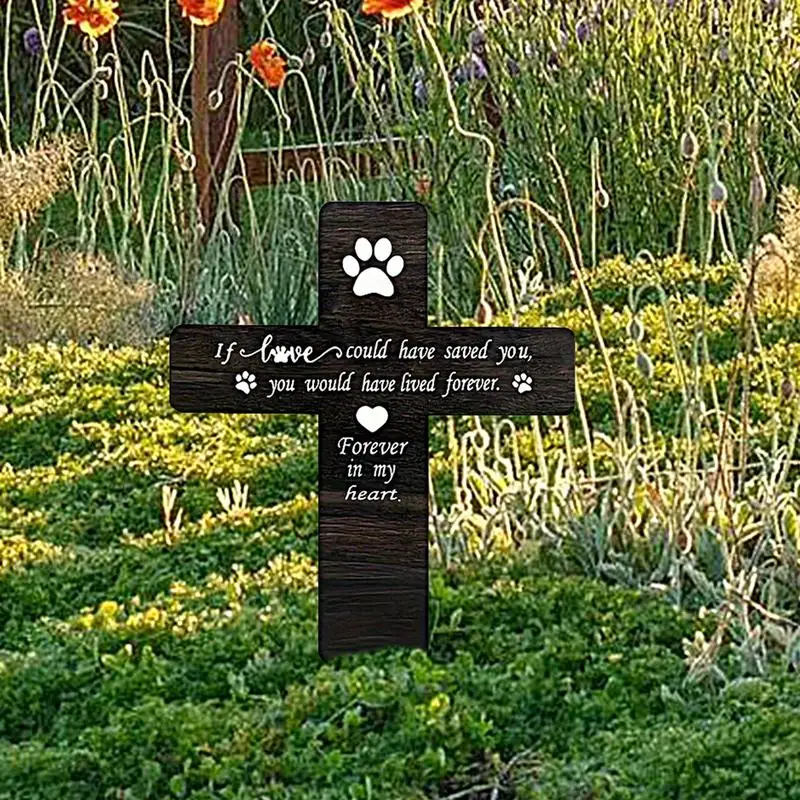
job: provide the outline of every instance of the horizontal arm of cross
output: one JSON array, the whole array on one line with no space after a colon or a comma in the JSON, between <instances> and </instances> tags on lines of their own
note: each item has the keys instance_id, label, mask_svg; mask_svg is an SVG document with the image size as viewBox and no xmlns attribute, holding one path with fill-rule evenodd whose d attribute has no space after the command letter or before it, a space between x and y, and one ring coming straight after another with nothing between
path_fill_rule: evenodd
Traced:
<instances>
[{"instance_id":1,"label":"horizontal arm of cross","mask_svg":"<svg viewBox=\"0 0 800 800\"><path fill-rule=\"evenodd\" d=\"M345 330L329 324L324 327L180 326L172 333L170 351L171 401L176 410L197 412L318 413L347 396L360 402L407 403L419 414L569 414L574 401L574 338L570 330L559 328L426 328L416 334L390 327L351 325ZM236 388L245 372L245 391Z\"/></svg>"}]
</instances>

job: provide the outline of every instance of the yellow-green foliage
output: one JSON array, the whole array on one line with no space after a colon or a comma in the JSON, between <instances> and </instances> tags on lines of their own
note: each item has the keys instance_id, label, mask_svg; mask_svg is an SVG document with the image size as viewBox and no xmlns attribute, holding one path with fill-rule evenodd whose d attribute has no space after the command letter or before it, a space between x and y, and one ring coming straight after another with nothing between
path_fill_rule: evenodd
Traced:
<instances>
[{"instance_id":1,"label":"yellow-green foliage","mask_svg":"<svg viewBox=\"0 0 800 800\"><path fill-rule=\"evenodd\" d=\"M432 432L434 496L433 552L449 549L448 572L432 557L432 658L402 649L322 666L317 657L317 427L309 415L179 415L168 406L168 343L145 348L38 344L7 350L0 359L0 793L34 797L41 788L64 787L64 797L97 797L135 786L137 796L206 796L208 786L252 800L357 796L368 776L374 797L434 797L474 782L475 753L486 753L487 780L506 781L512 767L520 787L553 786L550 796L571 796L586 786L562 765L566 749L582 762L613 759L625 787L653 786L652 798L668 795L690 760L714 751L726 766L725 793L785 797L795 778L780 769L797 754L797 702L771 688L748 701L765 726L755 734L740 724L741 698L720 712L685 676L718 678L719 664L736 674L764 673L765 664L797 664L788 615L795 614L798 531L797 500L781 488L770 454L773 440L786 451L797 396L779 403L776 392L786 369L798 379L797 308L775 303L758 314L761 352L751 356L749 442L766 464L731 502L711 501L708 474L664 475L668 455L675 467L714 453L719 441L715 401L723 406L730 366L748 361L739 351L738 269L730 265L706 269L676 259L649 267L615 260L587 276L623 405L629 464L621 464L609 378L575 287L553 290L523 322L570 325L576 332L579 385L594 437L586 442L579 411L564 419L516 419L516 429L470 418L435 420ZM464 479L473 501L450 527L446 481L457 461L451 448L480 425L489 433L484 465L467 446ZM561 575L565 560L596 577L644 586L678 603L707 607L695 617L674 611L665 600ZM709 413L686 435L681 425L684 387L698 389ZM655 289L642 292L635 311L645 330L641 343L631 341L628 286L664 283L669 303ZM705 321L710 364L692 363L694 327ZM653 359L653 376L645 379L635 367L638 346ZM762 554L754 580L743 569L759 540ZM754 763L772 763L768 771L740 767L742 752ZM662 744L682 754L664 764ZM739 394L732 416L739 436ZM603 500L603 477L614 490ZM523 753L537 752L535 769ZM698 297L704 279L707 304Z\"/></svg>"},{"instance_id":2,"label":"yellow-green foliage","mask_svg":"<svg viewBox=\"0 0 800 800\"><path fill-rule=\"evenodd\" d=\"M603 262L585 274L594 309L587 309L576 282L544 294L539 303L520 316L520 326L564 326L576 333L576 379L592 430L620 436L615 424L610 380L590 317L595 313L619 391L624 400L629 385L638 406L645 411L652 431L651 450L680 458L690 446L698 446L701 454L713 455L719 443L719 427L725 414L730 377L736 369L733 414L737 421L741 414L743 375L748 374L750 426L749 436L753 442L765 444L773 437L773 424L781 425L785 436L797 412L795 401L787 402L781 388L787 377L794 386L800 382L800 295L793 294L787 306L782 282L761 298L756 321L760 348L747 356L741 329L746 268L732 262L706 267L675 257L652 263L648 261L626 262L622 257ZM707 420L688 441L682 436L684 417L693 397L701 403ZM580 470L587 465L587 442L580 437L580 419L577 411L570 420L577 437L571 454ZM555 453L564 450L564 435L556 420L544 420L548 450ZM595 440L595 467L613 469L604 442ZM521 450L528 459L533 455L534 443L531 431L524 428L518 435ZM653 361L652 376L643 375L636 361L640 349ZM629 335L633 316L641 323L643 335L640 343ZM447 461L433 460L433 474L447 474ZM492 323L500 326L512 324L509 317L501 314ZM635 314L629 305L633 288L637 292Z\"/></svg>"}]
</instances>

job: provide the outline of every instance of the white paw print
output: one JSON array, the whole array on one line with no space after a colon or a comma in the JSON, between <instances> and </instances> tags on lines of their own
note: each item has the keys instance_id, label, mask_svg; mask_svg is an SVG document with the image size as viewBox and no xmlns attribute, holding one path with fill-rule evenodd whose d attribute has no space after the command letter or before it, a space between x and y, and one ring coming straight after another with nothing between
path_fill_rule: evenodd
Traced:
<instances>
[{"instance_id":1,"label":"white paw print","mask_svg":"<svg viewBox=\"0 0 800 800\"><path fill-rule=\"evenodd\" d=\"M257 387L255 375L244 370L242 373L236 375L235 378L236 383L235 388L245 394L248 394Z\"/></svg>"},{"instance_id":2,"label":"white paw print","mask_svg":"<svg viewBox=\"0 0 800 800\"><path fill-rule=\"evenodd\" d=\"M391 279L397 277L402 271L404 267L404 260L400 255L392 254L393 249L391 241L386 237L379 238L374 245L365 237L360 237L355 244L355 255L348 255L344 257L342 264L343 269L346 274L355 280L353 287L354 294L359 297L371 294L376 294L386 297L391 297L394 293L394 285ZM382 264L378 266L371 266L363 269L364 264L373 258Z\"/></svg>"},{"instance_id":3,"label":"white paw print","mask_svg":"<svg viewBox=\"0 0 800 800\"><path fill-rule=\"evenodd\" d=\"M532 390L532 378L525 373L521 373L514 376L512 382L512 386L521 394Z\"/></svg>"}]
</instances>

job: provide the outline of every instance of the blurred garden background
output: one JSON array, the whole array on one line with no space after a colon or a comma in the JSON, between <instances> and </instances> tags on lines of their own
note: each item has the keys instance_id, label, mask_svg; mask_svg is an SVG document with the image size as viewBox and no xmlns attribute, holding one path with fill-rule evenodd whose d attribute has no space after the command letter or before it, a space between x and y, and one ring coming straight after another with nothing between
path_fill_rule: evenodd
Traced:
<instances>
[{"instance_id":1,"label":"blurred garden background","mask_svg":"<svg viewBox=\"0 0 800 800\"><path fill-rule=\"evenodd\" d=\"M800 798L800 511L797 437L800 425L800 4L783 0L354 0L347 2L292 0L3 0L0 14L0 798L336 798L421 798ZM552 325L572 328L577 342L577 405L569 417L464 417L431 419L431 651L394 650L319 662L316 649L316 418L299 415L179 415L169 407L167 335L177 323L315 323L318 210L327 200L423 201L429 217L429 320L434 325ZM231 108L233 147L216 169L215 203L204 217L195 130L198 102L212 115ZM233 13L239 30L219 82L196 94L197 64ZM257 150L277 165L270 183L249 180L246 163ZM349 141L368 151L370 167L347 157Z\"/></svg>"}]
</instances>

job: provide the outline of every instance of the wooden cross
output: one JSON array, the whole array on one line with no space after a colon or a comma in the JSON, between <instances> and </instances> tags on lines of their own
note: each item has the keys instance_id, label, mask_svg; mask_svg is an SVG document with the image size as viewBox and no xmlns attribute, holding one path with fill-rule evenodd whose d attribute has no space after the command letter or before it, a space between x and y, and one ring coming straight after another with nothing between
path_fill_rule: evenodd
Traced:
<instances>
[{"instance_id":1,"label":"wooden cross","mask_svg":"<svg viewBox=\"0 0 800 800\"><path fill-rule=\"evenodd\" d=\"M322 208L319 220L319 326L178 326L170 339L170 404L185 412L312 413L319 414L319 650L322 658L390 645L428 647L428 416L458 414L569 414L574 404L574 336L565 328L428 328L427 323L427 211L416 203L329 203Z\"/></svg>"}]
</instances>

